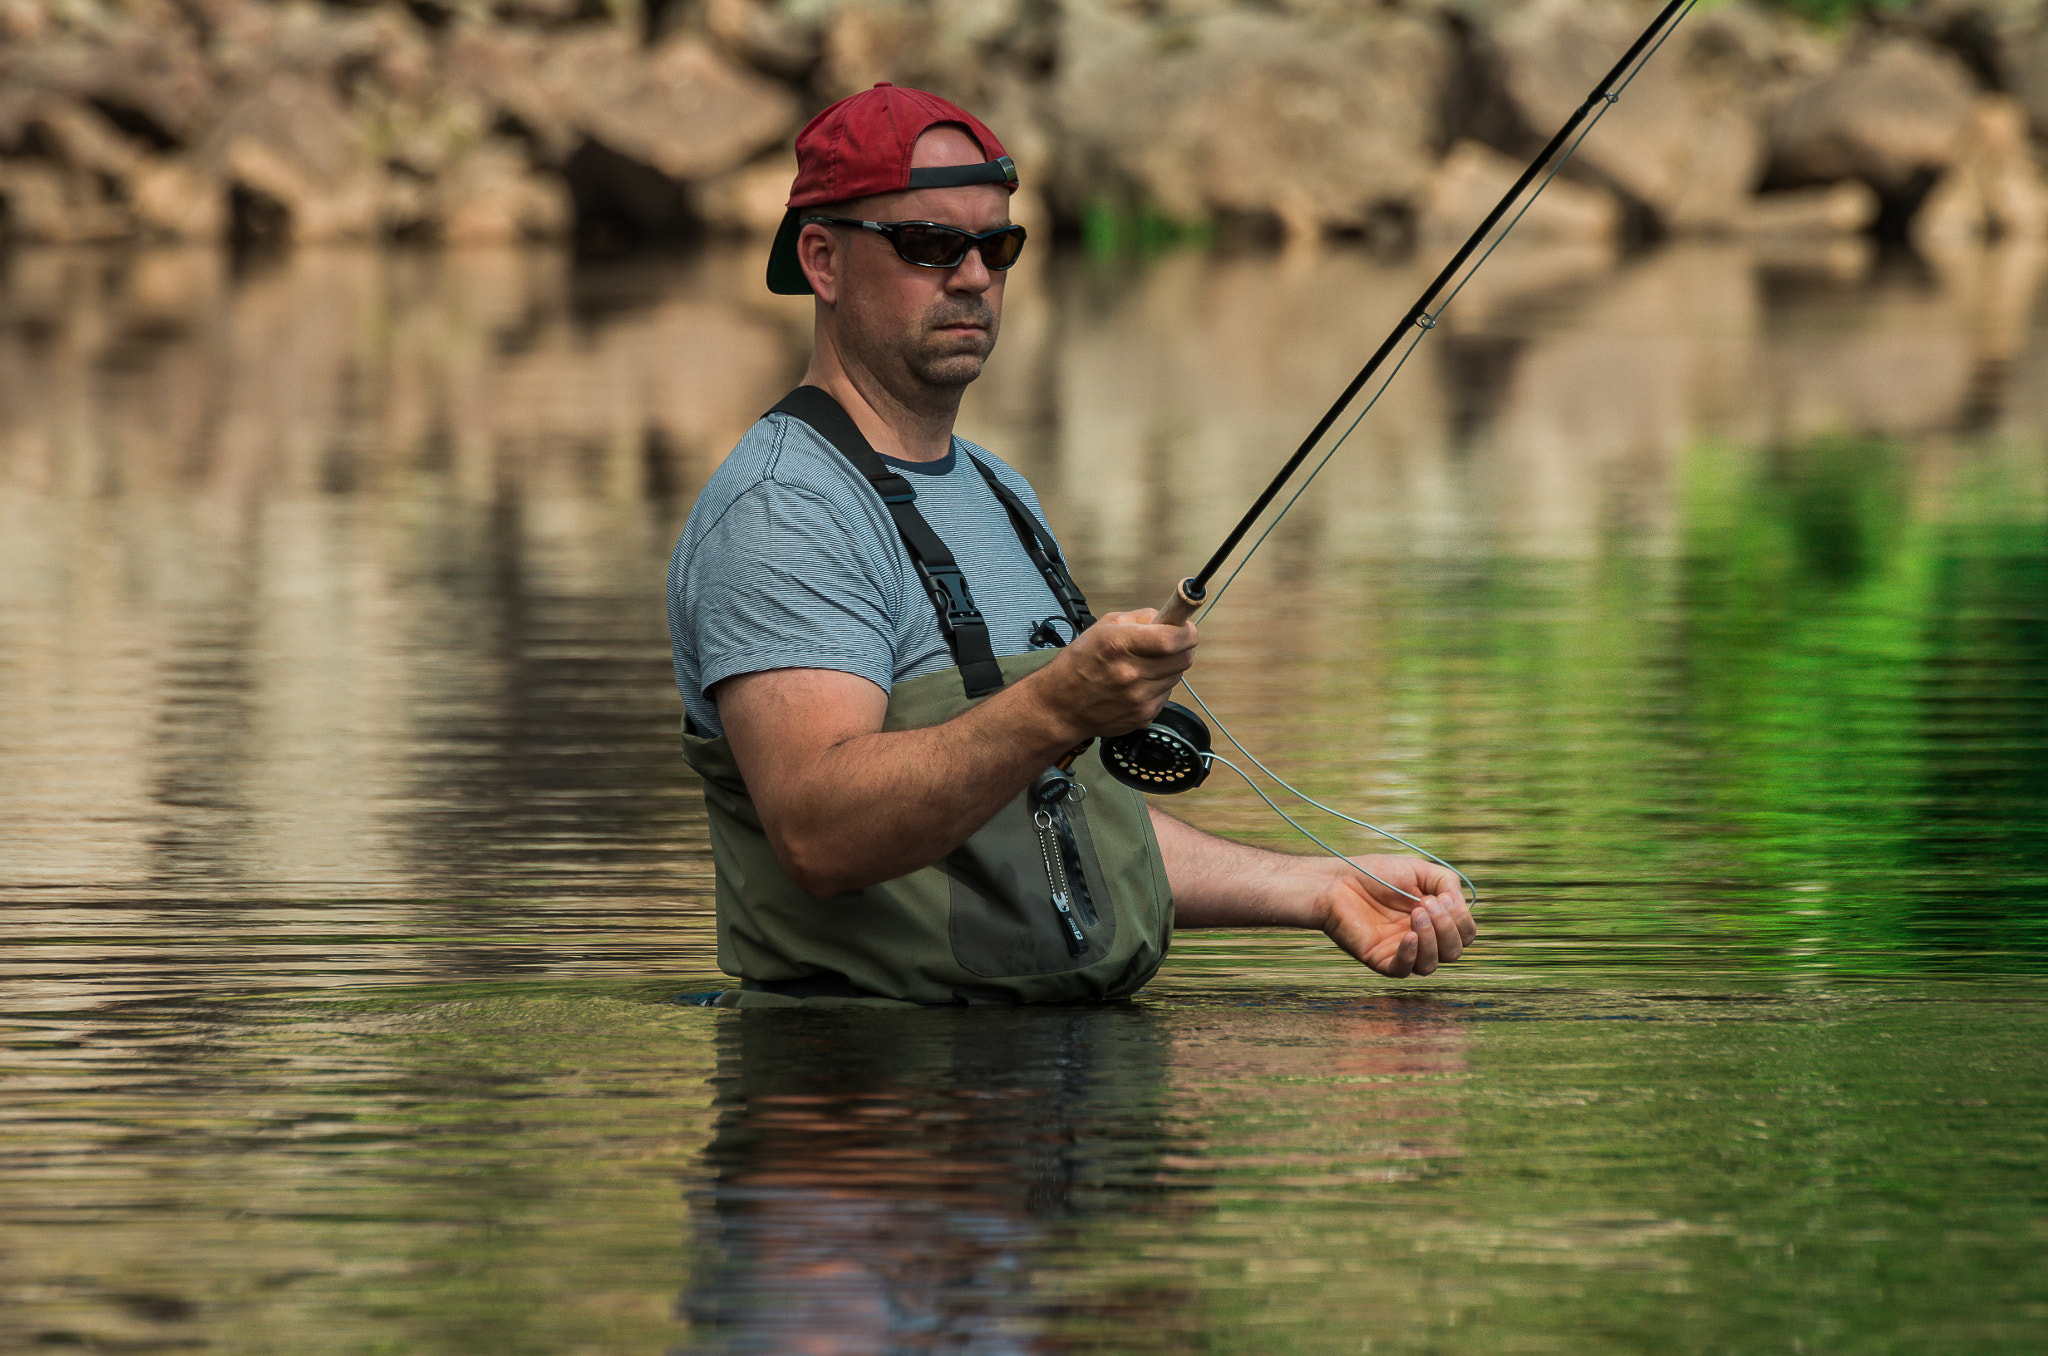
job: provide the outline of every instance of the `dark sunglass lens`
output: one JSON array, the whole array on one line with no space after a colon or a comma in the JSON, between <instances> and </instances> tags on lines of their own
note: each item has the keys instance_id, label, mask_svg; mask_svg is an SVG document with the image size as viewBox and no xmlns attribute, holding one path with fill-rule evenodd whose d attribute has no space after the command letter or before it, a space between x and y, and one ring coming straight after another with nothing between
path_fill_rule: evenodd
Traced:
<instances>
[{"instance_id":1,"label":"dark sunglass lens","mask_svg":"<svg viewBox=\"0 0 2048 1356\"><path fill-rule=\"evenodd\" d=\"M930 267L952 267L962 260L971 241L966 233L942 226L923 224L906 224L896 226L893 231L893 240L900 255L909 262Z\"/></svg>"},{"instance_id":2,"label":"dark sunglass lens","mask_svg":"<svg viewBox=\"0 0 2048 1356\"><path fill-rule=\"evenodd\" d=\"M1025 240L1025 233L1022 228L1014 226L980 241L980 250L985 263L991 270L1004 270L1013 265L1019 256Z\"/></svg>"}]
</instances>

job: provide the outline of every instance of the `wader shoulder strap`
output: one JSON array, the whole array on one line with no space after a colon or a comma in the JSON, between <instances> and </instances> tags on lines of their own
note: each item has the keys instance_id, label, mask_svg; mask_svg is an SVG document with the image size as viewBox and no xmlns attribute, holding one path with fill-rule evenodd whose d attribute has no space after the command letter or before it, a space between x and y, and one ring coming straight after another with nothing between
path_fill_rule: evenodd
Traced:
<instances>
[{"instance_id":1,"label":"wader shoulder strap","mask_svg":"<svg viewBox=\"0 0 2048 1356\"><path fill-rule=\"evenodd\" d=\"M769 413L785 413L803 421L825 437L871 483L889 512L936 611L939 629L958 665L967 697L978 699L1003 687L1003 677L993 654L987 626L952 553L914 507L915 491L907 480L886 465L839 403L823 389L806 385L789 392Z\"/></svg>"},{"instance_id":2,"label":"wader shoulder strap","mask_svg":"<svg viewBox=\"0 0 2048 1356\"><path fill-rule=\"evenodd\" d=\"M985 464L970 455L967 459L972 462L1007 512L1025 550L1041 574L1077 636L1095 623L1087 602L1072 579L1056 544L1037 518L1015 493Z\"/></svg>"}]
</instances>

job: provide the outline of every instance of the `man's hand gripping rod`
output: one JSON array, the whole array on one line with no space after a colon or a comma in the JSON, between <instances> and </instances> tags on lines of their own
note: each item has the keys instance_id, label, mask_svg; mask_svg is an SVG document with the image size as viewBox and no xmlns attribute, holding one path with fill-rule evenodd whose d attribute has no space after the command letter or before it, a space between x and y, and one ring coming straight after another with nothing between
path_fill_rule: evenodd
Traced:
<instances>
[{"instance_id":1,"label":"man's hand gripping rod","mask_svg":"<svg viewBox=\"0 0 2048 1356\"><path fill-rule=\"evenodd\" d=\"M1698 0L1670 0L1533 160L1388 335L1283 466L1198 574L1183 579L1156 618L1157 624L1178 626L1189 620L1207 596L1209 582L1358 393L1368 384L1412 327L1433 328L1436 318L1430 308L1520 197L1595 112L1616 102L1635 72ZM1206 779L1209 735L1206 725L1188 708L1169 702L1151 726L1103 740L1102 756L1107 769L1120 780L1147 792L1172 793L1191 789Z\"/></svg>"}]
</instances>

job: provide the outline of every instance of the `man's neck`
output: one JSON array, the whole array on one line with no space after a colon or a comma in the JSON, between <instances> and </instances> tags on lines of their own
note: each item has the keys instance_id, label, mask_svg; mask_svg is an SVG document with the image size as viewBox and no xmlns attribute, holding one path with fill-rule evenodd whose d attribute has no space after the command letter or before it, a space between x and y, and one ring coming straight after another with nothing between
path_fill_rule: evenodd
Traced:
<instances>
[{"instance_id":1,"label":"man's neck","mask_svg":"<svg viewBox=\"0 0 2048 1356\"><path fill-rule=\"evenodd\" d=\"M821 350L804 376L804 384L816 386L831 394L849 414L876 452L905 461L921 462L942 460L950 451L960 391L938 392L930 408L919 409L896 398L881 382L869 376L861 380Z\"/></svg>"}]
</instances>

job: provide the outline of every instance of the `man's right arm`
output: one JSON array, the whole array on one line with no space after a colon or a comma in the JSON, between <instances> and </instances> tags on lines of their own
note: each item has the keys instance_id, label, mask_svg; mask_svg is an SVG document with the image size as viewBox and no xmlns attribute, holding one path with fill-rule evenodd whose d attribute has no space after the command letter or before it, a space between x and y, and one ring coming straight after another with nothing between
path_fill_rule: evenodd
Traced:
<instances>
[{"instance_id":1,"label":"man's right arm","mask_svg":"<svg viewBox=\"0 0 2048 1356\"><path fill-rule=\"evenodd\" d=\"M1193 659L1195 628L1153 626L1149 611L1105 617L1044 667L941 725L903 731L882 731L889 696L865 677L823 669L778 669L733 676L711 689L721 723L779 861L798 887L819 898L892 879L937 861L977 831L1036 776L1086 739L1128 731L1150 722Z\"/></svg>"}]
</instances>

